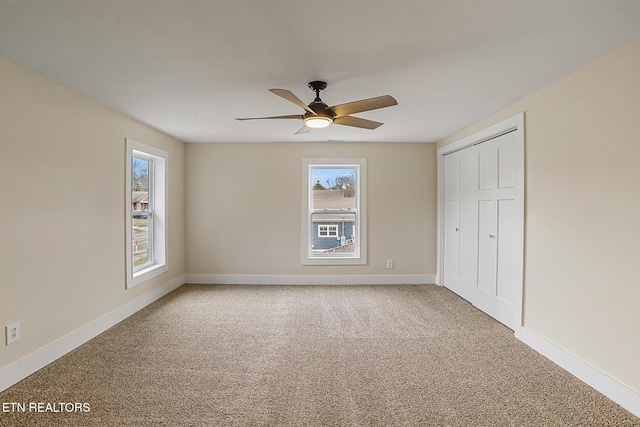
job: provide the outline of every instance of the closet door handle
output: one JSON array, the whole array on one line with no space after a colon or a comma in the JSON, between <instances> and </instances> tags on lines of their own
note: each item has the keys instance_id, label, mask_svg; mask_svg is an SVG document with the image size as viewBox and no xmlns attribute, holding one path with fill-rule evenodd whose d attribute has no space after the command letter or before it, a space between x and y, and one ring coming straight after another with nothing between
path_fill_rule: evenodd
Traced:
<instances>
[{"instance_id":1,"label":"closet door handle","mask_svg":"<svg viewBox=\"0 0 640 427\"><path fill-rule=\"evenodd\" d=\"M455 228L455 231L458 232L459 230L459 228Z\"/></svg>"},{"instance_id":2,"label":"closet door handle","mask_svg":"<svg viewBox=\"0 0 640 427\"><path fill-rule=\"evenodd\" d=\"M491 234L489 234L489 237L492 239L496 238L495 237L495 235Z\"/></svg>"}]
</instances>

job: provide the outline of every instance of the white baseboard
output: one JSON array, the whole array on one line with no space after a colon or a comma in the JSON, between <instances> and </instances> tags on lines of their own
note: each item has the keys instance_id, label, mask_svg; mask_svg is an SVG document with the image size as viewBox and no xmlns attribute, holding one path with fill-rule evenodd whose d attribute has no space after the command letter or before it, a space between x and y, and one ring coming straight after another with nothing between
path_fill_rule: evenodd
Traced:
<instances>
[{"instance_id":1,"label":"white baseboard","mask_svg":"<svg viewBox=\"0 0 640 427\"><path fill-rule=\"evenodd\" d=\"M520 340L538 352L582 381L595 389L636 416L640 417L640 393L636 392L595 368L533 332L523 327L516 330L515 336Z\"/></svg>"},{"instance_id":2,"label":"white baseboard","mask_svg":"<svg viewBox=\"0 0 640 427\"><path fill-rule=\"evenodd\" d=\"M435 284L435 275L246 275L224 274L187 274L186 279L186 283L197 284L270 285L385 285L389 284L393 285L406 284Z\"/></svg>"},{"instance_id":3,"label":"white baseboard","mask_svg":"<svg viewBox=\"0 0 640 427\"><path fill-rule=\"evenodd\" d=\"M136 299L108 314L56 341L28 356L0 370L0 392L6 389L83 344L165 295L174 290L185 283L185 276L181 275L163 284L151 292Z\"/></svg>"}]
</instances>

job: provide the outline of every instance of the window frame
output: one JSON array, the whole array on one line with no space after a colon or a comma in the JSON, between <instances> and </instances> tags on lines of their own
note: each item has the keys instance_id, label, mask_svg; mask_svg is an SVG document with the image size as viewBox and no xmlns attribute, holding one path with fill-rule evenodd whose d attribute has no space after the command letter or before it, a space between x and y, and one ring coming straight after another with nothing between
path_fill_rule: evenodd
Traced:
<instances>
[{"instance_id":1,"label":"window frame","mask_svg":"<svg viewBox=\"0 0 640 427\"><path fill-rule=\"evenodd\" d=\"M367 265L367 238L366 215L366 158L302 158L302 176L301 237L301 265ZM319 254L313 252L312 244L314 235L312 215L320 213L341 213L341 211L314 211L312 205L312 187L316 184L312 179L312 169L323 168L352 168L356 170L356 208L348 213L356 215L354 220L356 249L354 253L333 253ZM317 236L321 237L335 237L337 236Z\"/></svg>"},{"instance_id":2,"label":"window frame","mask_svg":"<svg viewBox=\"0 0 640 427\"><path fill-rule=\"evenodd\" d=\"M126 288L130 288L142 283L168 271L167 207L168 169L169 155L166 151L126 138L125 191L126 231L125 235L126 255ZM149 205L146 211L133 211L132 202L132 163L134 158L139 158L150 161L149 170L149 188L148 193ZM133 255L133 217L148 212L149 223L148 236L149 243L150 261L144 265L134 267Z\"/></svg>"}]
</instances>

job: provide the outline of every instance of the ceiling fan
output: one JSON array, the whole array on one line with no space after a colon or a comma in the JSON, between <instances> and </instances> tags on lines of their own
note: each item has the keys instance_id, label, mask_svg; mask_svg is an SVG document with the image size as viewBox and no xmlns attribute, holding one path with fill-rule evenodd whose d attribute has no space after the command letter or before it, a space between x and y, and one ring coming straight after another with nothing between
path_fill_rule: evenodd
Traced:
<instances>
[{"instance_id":1,"label":"ceiling fan","mask_svg":"<svg viewBox=\"0 0 640 427\"><path fill-rule=\"evenodd\" d=\"M294 134L307 133L315 128L323 128L332 124L336 124L373 130L382 125L383 123L351 116L353 114L397 105L397 101L391 96L387 95L336 105L329 107L320 98L320 92L327 87L327 83L322 81L312 81L308 85L316 94L314 101L307 105L289 90L283 89L268 89L273 93L306 110L305 114L247 118L237 118L236 120L284 119L296 119L304 121L304 126Z\"/></svg>"}]
</instances>

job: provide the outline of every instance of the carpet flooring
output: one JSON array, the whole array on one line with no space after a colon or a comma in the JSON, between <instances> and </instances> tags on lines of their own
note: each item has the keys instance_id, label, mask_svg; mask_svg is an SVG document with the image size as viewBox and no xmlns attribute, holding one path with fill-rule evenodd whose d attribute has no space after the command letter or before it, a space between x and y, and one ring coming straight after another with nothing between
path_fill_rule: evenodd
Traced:
<instances>
[{"instance_id":1,"label":"carpet flooring","mask_svg":"<svg viewBox=\"0 0 640 427\"><path fill-rule=\"evenodd\" d=\"M640 426L640 420L514 338L514 333L444 288L436 286L244 286L184 285L102 334L0 394L0 404L22 403L26 409L0 412L0 425L83 426Z\"/></svg>"}]
</instances>

